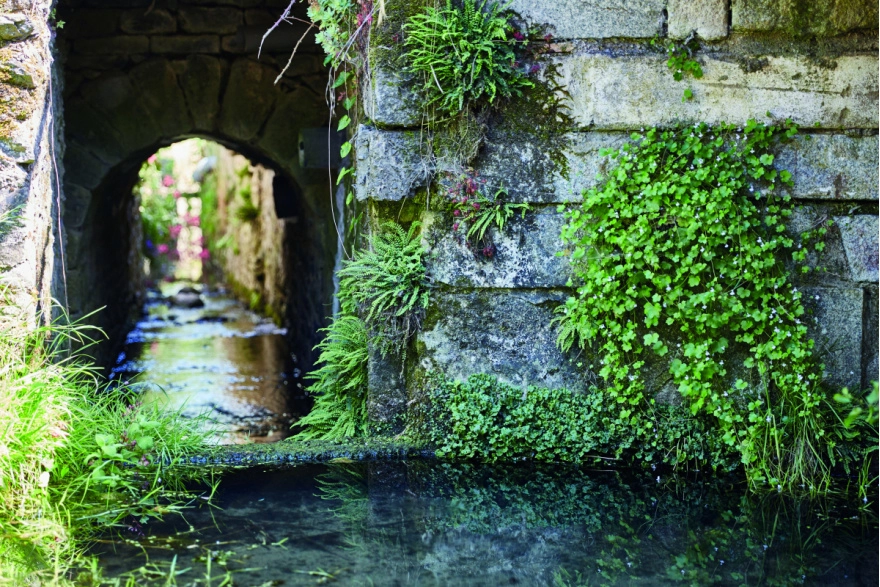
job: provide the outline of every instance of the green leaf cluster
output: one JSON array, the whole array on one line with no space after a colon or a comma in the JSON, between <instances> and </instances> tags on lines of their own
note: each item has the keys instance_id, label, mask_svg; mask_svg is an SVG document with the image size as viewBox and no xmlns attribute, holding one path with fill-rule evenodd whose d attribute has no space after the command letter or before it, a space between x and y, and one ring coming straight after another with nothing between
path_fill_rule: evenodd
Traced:
<instances>
[{"instance_id":1,"label":"green leaf cluster","mask_svg":"<svg viewBox=\"0 0 880 587\"><path fill-rule=\"evenodd\" d=\"M829 405L819 387L819 371L812 355L813 340L808 339L801 294L792 284L781 260L798 256L795 241L786 233L787 197L777 188L791 184L791 174L775 169L771 145L792 137L798 130L789 121L777 127L750 120L744 127L696 125L679 129L652 129L632 136L632 143L605 152L615 164L602 184L585 192L583 204L568 211L561 237L570 249L575 292L557 312L558 344L564 350L576 347L595 355L595 370L605 383L604 393L617 404L622 415L650 410L654 400L646 394L645 376L649 363L668 362L671 379L693 414L714 415L718 438L738 452L751 482L781 488L804 486L814 489L827 484L836 456L834 441L825 435Z\"/></svg>"},{"instance_id":2,"label":"green leaf cluster","mask_svg":"<svg viewBox=\"0 0 880 587\"><path fill-rule=\"evenodd\" d=\"M405 26L406 67L422 79L421 89L426 99L426 106L435 108L438 113L451 116L463 110L468 103L482 102L492 104L496 99L521 95L522 89L533 85L524 72L516 67L515 40L507 37L513 30L507 18L502 15L503 8L495 2L472 0L463 0L461 9L448 0L443 8L427 7L424 12L411 16Z\"/></svg>"},{"instance_id":3,"label":"green leaf cluster","mask_svg":"<svg viewBox=\"0 0 880 587\"><path fill-rule=\"evenodd\" d=\"M730 450L712 436L704 418L695 417L687 409L669 405L657 406L646 413L629 413L606 394L594 388L583 395L566 390L529 386L525 389L500 382L495 376L477 374L463 382L437 377L432 384L430 413L422 435L435 446L437 456L475 459L487 462L526 460L577 463L610 460L676 465L687 464L727 468L731 467ZM646 426L630 426L635 418L644 419Z\"/></svg>"},{"instance_id":4,"label":"green leaf cluster","mask_svg":"<svg viewBox=\"0 0 880 587\"><path fill-rule=\"evenodd\" d=\"M345 263L339 272L340 288L339 298L343 312L351 313L360 312L373 334L377 335L386 350L392 348L399 350L419 328L424 310L428 306L429 290L423 257L424 253L419 232L420 223L414 222L407 232L395 222L386 222L370 237L368 247L355 253L353 259Z\"/></svg>"}]
</instances>

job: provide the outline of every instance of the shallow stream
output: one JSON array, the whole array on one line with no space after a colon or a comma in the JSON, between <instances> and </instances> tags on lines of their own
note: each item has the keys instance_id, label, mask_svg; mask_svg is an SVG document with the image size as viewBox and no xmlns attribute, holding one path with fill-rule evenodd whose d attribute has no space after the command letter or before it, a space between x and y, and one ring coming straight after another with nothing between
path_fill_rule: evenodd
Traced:
<instances>
[{"instance_id":1,"label":"shallow stream","mask_svg":"<svg viewBox=\"0 0 880 587\"><path fill-rule=\"evenodd\" d=\"M171 285L164 294L150 291L144 317L128 335L124 349L113 371L113 377L123 381L144 382L145 401L158 403L172 410L180 410L190 416L205 412L217 427L217 443L273 442L289 436L290 422L307 410L305 395L287 346L285 330L250 311L224 291L207 291L200 296L203 307L185 307L168 301L179 287Z\"/></svg>"}]
</instances>

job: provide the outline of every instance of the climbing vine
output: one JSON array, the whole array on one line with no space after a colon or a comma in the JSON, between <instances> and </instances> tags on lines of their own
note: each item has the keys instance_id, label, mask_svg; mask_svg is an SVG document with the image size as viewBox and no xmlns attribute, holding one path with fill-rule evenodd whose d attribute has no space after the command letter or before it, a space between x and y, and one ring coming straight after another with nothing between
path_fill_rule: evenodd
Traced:
<instances>
[{"instance_id":1,"label":"climbing vine","mask_svg":"<svg viewBox=\"0 0 880 587\"><path fill-rule=\"evenodd\" d=\"M779 188L792 184L790 172L775 170L771 145L792 138L798 130L789 120L776 127L751 120L743 127L698 125L676 130L650 129L621 148L605 151L615 164L602 185L585 191L583 204L567 211L561 239L570 247L575 292L558 311L558 344L564 351L576 347L595 357L591 366L605 382L605 393L616 400L618 419L641 428L653 425L640 415L654 403L647 393L646 374L651 365L666 361L671 379L693 414L714 415L721 439L739 452L750 481L783 489L799 486L815 490L829 481L830 468L835 462L835 442L825 434L830 406L819 384L819 372L805 325L802 293L793 286L780 260L786 258L804 259L801 245L785 231L788 197Z\"/></svg>"}]
</instances>

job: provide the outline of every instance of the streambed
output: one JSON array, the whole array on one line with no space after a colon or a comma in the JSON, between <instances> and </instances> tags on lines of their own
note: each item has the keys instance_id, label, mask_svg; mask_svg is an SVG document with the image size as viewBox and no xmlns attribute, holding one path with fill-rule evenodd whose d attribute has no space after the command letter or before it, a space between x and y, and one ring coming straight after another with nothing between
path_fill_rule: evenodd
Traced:
<instances>
[{"instance_id":1,"label":"streambed","mask_svg":"<svg viewBox=\"0 0 880 587\"><path fill-rule=\"evenodd\" d=\"M875 507L860 508L826 499L808 502L778 495L748 496L736 480L639 476L562 467L453 465L435 460L311 465L244 469L225 474L213 504L147 527L123 531L126 540L98 544L95 550L108 576L133 575L140 585L159 580L174 564L179 585L225 584L263 586L320 585L543 585L559 587L581 585L709 585L877 585L878 517Z\"/></svg>"},{"instance_id":2,"label":"streambed","mask_svg":"<svg viewBox=\"0 0 880 587\"><path fill-rule=\"evenodd\" d=\"M279 441L289 435L291 422L307 411L308 405L302 383L287 346L285 330L252 312L224 290L204 291L200 297L203 307L185 307L167 301L180 288L180 284L170 284L162 291L150 291L143 317L129 334L111 376L121 381L134 382L144 388L144 402L155 402L170 410L182 410L186 416L207 413L217 431L216 442L224 444Z\"/></svg>"}]
</instances>

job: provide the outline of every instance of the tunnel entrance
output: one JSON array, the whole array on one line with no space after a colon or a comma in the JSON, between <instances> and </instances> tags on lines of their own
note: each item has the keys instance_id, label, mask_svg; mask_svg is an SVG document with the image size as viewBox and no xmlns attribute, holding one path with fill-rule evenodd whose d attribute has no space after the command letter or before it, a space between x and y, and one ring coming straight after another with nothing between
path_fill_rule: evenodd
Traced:
<instances>
[{"instance_id":1,"label":"tunnel entrance","mask_svg":"<svg viewBox=\"0 0 880 587\"><path fill-rule=\"evenodd\" d=\"M298 138L303 129L326 127L329 113L324 99L327 79L322 53L309 33L286 70L291 50L307 29L306 4L296 5L291 20L267 36L258 57L261 39L287 4L274 0L248 0L207 3L201 0L62 0L57 7L58 19L67 23L58 32L58 47L63 73L65 149L64 158L64 229L66 234L67 298L71 317L99 325L110 339L89 351L100 365L111 366L147 300L148 286L159 286L165 277L160 244L171 250L170 243L149 238L154 250L141 249L146 242L140 223L142 200L136 189L142 178L142 165L161 149L196 136L217 144L211 149L229 149L207 181L217 181L216 193L234 194L236 198L215 201L219 222L237 223L232 236L225 226L205 226L193 206L205 204L205 198L180 197L187 205L174 210L183 249L174 253L211 273L220 271L238 299L269 316L277 327L286 329L292 367L303 373L311 370L321 329L332 311L333 273L338 239L330 194L333 179L325 169L302 166ZM193 279L185 263L176 262L172 277ZM241 179L247 173L250 187L230 186ZM216 230L216 239L204 238L206 230ZM188 218L199 218L199 227L188 223Z\"/></svg>"}]
</instances>

